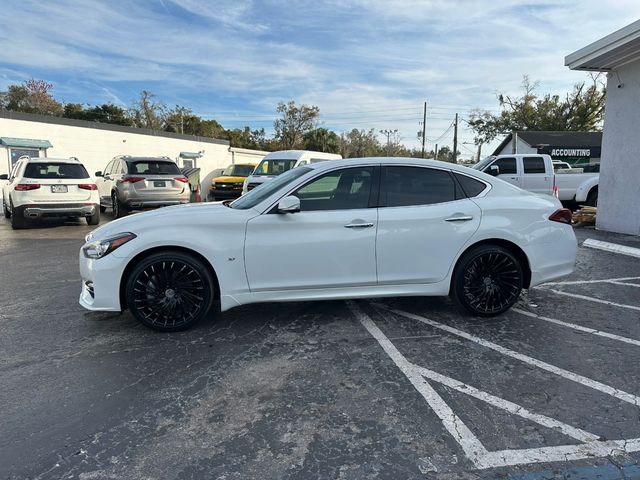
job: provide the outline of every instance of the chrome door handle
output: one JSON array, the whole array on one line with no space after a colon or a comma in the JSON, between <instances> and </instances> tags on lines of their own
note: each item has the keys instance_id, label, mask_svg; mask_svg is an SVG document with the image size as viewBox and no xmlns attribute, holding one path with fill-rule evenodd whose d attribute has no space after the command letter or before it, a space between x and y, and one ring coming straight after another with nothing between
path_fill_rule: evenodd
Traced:
<instances>
[{"instance_id":1,"label":"chrome door handle","mask_svg":"<svg viewBox=\"0 0 640 480\"><path fill-rule=\"evenodd\" d=\"M369 228L374 226L374 223L353 223L349 224L343 226L346 228Z\"/></svg>"},{"instance_id":2,"label":"chrome door handle","mask_svg":"<svg viewBox=\"0 0 640 480\"><path fill-rule=\"evenodd\" d=\"M445 221L450 222L465 221L469 221L473 219L473 216L457 216L455 217L450 217L445 219Z\"/></svg>"}]
</instances>

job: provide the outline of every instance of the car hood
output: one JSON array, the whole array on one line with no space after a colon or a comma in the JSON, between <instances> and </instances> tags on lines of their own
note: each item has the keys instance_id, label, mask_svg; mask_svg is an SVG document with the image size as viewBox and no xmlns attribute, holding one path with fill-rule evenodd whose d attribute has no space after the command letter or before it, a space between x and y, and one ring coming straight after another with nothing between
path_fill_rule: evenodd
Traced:
<instances>
[{"instance_id":1,"label":"car hood","mask_svg":"<svg viewBox=\"0 0 640 480\"><path fill-rule=\"evenodd\" d=\"M221 183L243 183L246 178L247 177L241 176L220 176L213 179L212 183L220 182Z\"/></svg>"},{"instance_id":2,"label":"car hood","mask_svg":"<svg viewBox=\"0 0 640 480\"><path fill-rule=\"evenodd\" d=\"M231 215L236 217L239 212L248 212L244 210L235 210L228 207L221 202L212 202L208 203L194 203L165 207L155 210L133 214L110 222L92 231L87 237L87 242L108 237L119 233L128 232L135 233L149 226L156 226L160 225L174 226L190 222L198 222L202 219L221 218Z\"/></svg>"}]
</instances>

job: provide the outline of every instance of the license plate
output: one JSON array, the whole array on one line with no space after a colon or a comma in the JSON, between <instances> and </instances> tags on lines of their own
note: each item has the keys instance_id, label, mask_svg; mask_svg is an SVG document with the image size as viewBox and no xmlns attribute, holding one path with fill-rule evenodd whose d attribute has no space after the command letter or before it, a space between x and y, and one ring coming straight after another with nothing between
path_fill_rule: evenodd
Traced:
<instances>
[{"instance_id":1,"label":"license plate","mask_svg":"<svg viewBox=\"0 0 640 480\"><path fill-rule=\"evenodd\" d=\"M164 181L154 181L154 187L164 187L166 186L166 182Z\"/></svg>"},{"instance_id":2,"label":"license plate","mask_svg":"<svg viewBox=\"0 0 640 480\"><path fill-rule=\"evenodd\" d=\"M67 185L52 185L51 188L52 193L67 193L68 189Z\"/></svg>"}]
</instances>

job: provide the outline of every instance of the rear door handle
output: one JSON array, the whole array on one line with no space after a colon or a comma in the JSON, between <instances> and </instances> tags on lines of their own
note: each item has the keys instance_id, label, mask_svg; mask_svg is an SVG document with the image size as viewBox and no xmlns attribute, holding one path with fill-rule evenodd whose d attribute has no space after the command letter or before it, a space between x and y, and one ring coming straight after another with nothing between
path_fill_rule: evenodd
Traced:
<instances>
[{"instance_id":1,"label":"rear door handle","mask_svg":"<svg viewBox=\"0 0 640 480\"><path fill-rule=\"evenodd\" d=\"M349 224L343 226L346 228L369 228L374 226L374 223L353 223Z\"/></svg>"},{"instance_id":2,"label":"rear door handle","mask_svg":"<svg viewBox=\"0 0 640 480\"><path fill-rule=\"evenodd\" d=\"M454 217L450 217L445 219L445 221L450 222L465 221L469 221L473 219L473 216L456 216Z\"/></svg>"}]
</instances>

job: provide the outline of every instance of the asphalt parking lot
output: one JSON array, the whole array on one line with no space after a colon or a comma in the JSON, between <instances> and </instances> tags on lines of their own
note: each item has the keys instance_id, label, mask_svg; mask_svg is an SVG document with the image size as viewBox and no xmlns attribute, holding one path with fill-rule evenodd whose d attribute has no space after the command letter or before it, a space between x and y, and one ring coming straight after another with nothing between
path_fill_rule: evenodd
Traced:
<instances>
[{"instance_id":1,"label":"asphalt parking lot","mask_svg":"<svg viewBox=\"0 0 640 480\"><path fill-rule=\"evenodd\" d=\"M128 313L117 315L85 312L77 303L80 286L76 254L89 227L83 224L48 223L32 230L12 231L7 221L0 222L0 405L0 478L79 479L286 479L339 478L508 479L519 480L640 478L640 258L580 247L576 273L560 282L528 291L515 309L496 319L479 319L460 316L447 298L402 298L370 301L269 304L241 307L179 334L159 334L140 326ZM587 237L640 247L639 238L612 235L585 228L576 231L581 243Z\"/></svg>"}]
</instances>

